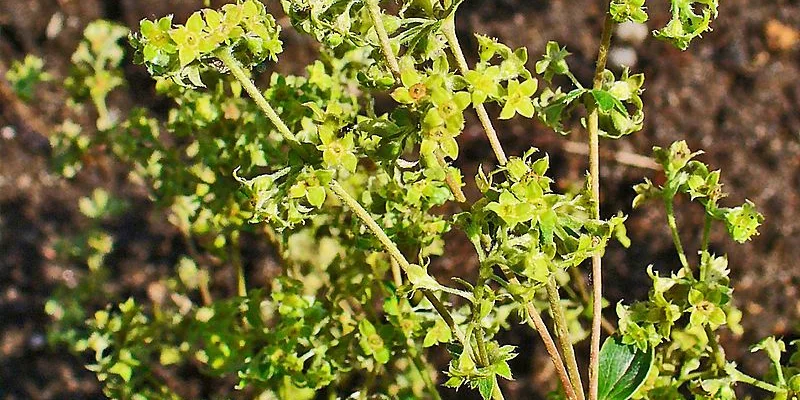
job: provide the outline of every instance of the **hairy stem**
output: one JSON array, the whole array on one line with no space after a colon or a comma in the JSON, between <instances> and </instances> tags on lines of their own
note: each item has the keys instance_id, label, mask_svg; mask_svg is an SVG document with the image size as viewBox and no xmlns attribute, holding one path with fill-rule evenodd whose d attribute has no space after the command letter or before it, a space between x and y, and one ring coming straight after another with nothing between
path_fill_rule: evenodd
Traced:
<instances>
[{"instance_id":1,"label":"hairy stem","mask_svg":"<svg viewBox=\"0 0 800 400\"><path fill-rule=\"evenodd\" d=\"M583 400L585 397L583 386L573 345L571 341L567 321L562 308L560 296L554 276L548 280L546 287L551 310L555 326L556 336L561 348L561 352L564 356L572 385L577 395L579 400Z\"/></svg>"},{"instance_id":2,"label":"hairy stem","mask_svg":"<svg viewBox=\"0 0 800 400\"><path fill-rule=\"evenodd\" d=\"M446 161L442 155L437 152L436 157L440 167L445 169L446 173L445 177L445 181L456 201L463 206L467 206L466 203L467 200L459 182L454 173L453 170L448 169L448 165Z\"/></svg>"},{"instance_id":3,"label":"hairy stem","mask_svg":"<svg viewBox=\"0 0 800 400\"><path fill-rule=\"evenodd\" d=\"M409 338L408 342L410 357L412 364L420 375L431 397L435 400L442 400L435 383L432 378L427 363L422 354L413 347L414 343Z\"/></svg>"},{"instance_id":4,"label":"hairy stem","mask_svg":"<svg viewBox=\"0 0 800 400\"><path fill-rule=\"evenodd\" d=\"M246 297L247 293L246 280L243 265L241 259L241 251L239 243L240 237L238 230L231 233L231 262L235 268L237 280L237 295L240 297Z\"/></svg>"},{"instance_id":5,"label":"hairy stem","mask_svg":"<svg viewBox=\"0 0 800 400\"><path fill-rule=\"evenodd\" d=\"M400 71L398 61L391 47L389 38L384 26L382 16L382 12L379 6L379 0L367 0L366 4L368 12L371 18L380 42L381 49L392 72L396 77L400 77Z\"/></svg>"},{"instance_id":6,"label":"hairy stem","mask_svg":"<svg viewBox=\"0 0 800 400\"><path fill-rule=\"evenodd\" d=\"M507 162L507 158L488 114L483 104L479 104L474 107L492 148L500 165L505 165ZM442 30L456 60L458 67L462 74L466 74L470 69L462 50L456 34L454 17L450 16L443 21Z\"/></svg>"},{"instance_id":7,"label":"hairy stem","mask_svg":"<svg viewBox=\"0 0 800 400\"><path fill-rule=\"evenodd\" d=\"M744 373L735 368L735 364L727 364L725 370L728 374L738 382L745 383L761 389L767 391L774 393L784 393L788 390L777 386L763 381L755 378Z\"/></svg>"},{"instance_id":8,"label":"hairy stem","mask_svg":"<svg viewBox=\"0 0 800 400\"><path fill-rule=\"evenodd\" d=\"M393 257L390 257L391 269L392 274L394 283L396 287L398 287L402 286L403 282L402 276L399 264L398 263Z\"/></svg>"},{"instance_id":9,"label":"hairy stem","mask_svg":"<svg viewBox=\"0 0 800 400\"><path fill-rule=\"evenodd\" d=\"M216 57L228 68L236 79L240 82L247 93L273 124L284 139L290 143L293 147L299 148L300 142L286 125L252 81L241 64L232 54L230 48L225 47L215 52Z\"/></svg>"},{"instance_id":10,"label":"hairy stem","mask_svg":"<svg viewBox=\"0 0 800 400\"><path fill-rule=\"evenodd\" d=\"M676 221L673 204L673 198L669 196L664 199L667 217L667 221L672 235L674 245L681 263L687 274L691 272L687 257L684 250L679 234Z\"/></svg>"},{"instance_id":11,"label":"hairy stem","mask_svg":"<svg viewBox=\"0 0 800 400\"><path fill-rule=\"evenodd\" d=\"M596 400L598 395L599 379L599 357L602 322L602 275L601 256L595 254L592 258L593 294L592 308L593 306L589 376L589 400ZM591 105L587 121L587 125L589 136L589 161L591 182L592 218L600 219L600 191L599 168L599 111L596 105ZM600 89L602 85L602 74L605 70L614 22L607 10L605 17L593 82L593 89Z\"/></svg>"},{"instance_id":12,"label":"hairy stem","mask_svg":"<svg viewBox=\"0 0 800 400\"><path fill-rule=\"evenodd\" d=\"M303 153L299 142L289 128L281 119L247 75L240 63L233 56L229 48L222 48L214 54L226 65L234 76L243 86L247 92L287 141ZM329 186L367 226L405 272L410 268L410 264L396 246L372 217L337 181L333 179ZM441 302L432 292L424 290L425 297L429 300L437 311L453 332L457 339L468 349L469 344L454 322L453 318Z\"/></svg>"},{"instance_id":13,"label":"hairy stem","mask_svg":"<svg viewBox=\"0 0 800 400\"><path fill-rule=\"evenodd\" d=\"M393 51L386 31L383 25L382 13L377 0L368 0L367 5L368 11L379 38L381 51L385 58L394 77L399 80L401 74L397 58ZM447 172L445 181L456 201L461 204L466 203L466 198L460 186L450 172ZM446 161L441 155L437 154L436 157L440 167L446 170L448 166Z\"/></svg>"},{"instance_id":14,"label":"hairy stem","mask_svg":"<svg viewBox=\"0 0 800 400\"><path fill-rule=\"evenodd\" d=\"M357 200L350 195L338 181L332 180L328 187L346 204L370 230L399 265L406 273L411 267L411 265L400 251L395 244L386 234L371 215L360 204ZM423 290L424 295L431 303L453 332L457 339L467 348L468 344L463 334L455 324L452 316L447 309L438 298L430 290Z\"/></svg>"},{"instance_id":15,"label":"hairy stem","mask_svg":"<svg viewBox=\"0 0 800 400\"><path fill-rule=\"evenodd\" d=\"M568 373L563 360L549 331L540 314L532 302L528 302L526 305L527 316L526 321L532 328L538 332L545 346L545 348L554 366L568 400L578 400L577 396L571 384ZM519 284L519 281L512 271L506 266L500 266L507 280L513 284Z\"/></svg>"},{"instance_id":16,"label":"hairy stem","mask_svg":"<svg viewBox=\"0 0 800 400\"><path fill-rule=\"evenodd\" d=\"M483 366L488 366L490 363L488 355L484 338L484 334L483 329L479 326L473 333L476 341L477 347L477 352L479 364Z\"/></svg>"},{"instance_id":17,"label":"hairy stem","mask_svg":"<svg viewBox=\"0 0 800 400\"><path fill-rule=\"evenodd\" d=\"M717 334L712 330L710 326L706 325L705 327L705 331L708 337L714 361L717 367L721 370L725 368L726 363L726 359L724 350L718 340Z\"/></svg>"}]
</instances>

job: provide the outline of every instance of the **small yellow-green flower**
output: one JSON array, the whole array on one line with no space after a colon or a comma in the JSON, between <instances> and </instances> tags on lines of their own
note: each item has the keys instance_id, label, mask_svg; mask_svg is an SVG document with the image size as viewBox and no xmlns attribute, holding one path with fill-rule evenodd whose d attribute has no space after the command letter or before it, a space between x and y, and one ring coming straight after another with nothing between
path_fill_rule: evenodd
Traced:
<instances>
[{"instance_id":1,"label":"small yellow-green flower","mask_svg":"<svg viewBox=\"0 0 800 400\"><path fill-rule=\"evenodd\" d=\"M319 137L322 144L317 147L323 152L323 161L326 167L342 167L346 170L353 173L356 169L358 159L354 153L355 148L353 134L347 134L341 138L337 138L333 128L327 125L321 125L318 129Z\"/></svg>"},{"instance_id":2,"label":"small yellow-green flower","mask_svg":"<svg viewBox=\"0 0 800 400\"><path fill-rule=\"evenodd\" d=\"M189 18L185 26L180 26L170 31L169 35L176 43L179 55L180 64L182 67L187 65L193 61L210 52L216 48L217 44L208 38L203 30L208 26L199 12L195 12Z\"/></svg>"},{"instance_id":3,"label":"small yellow-green flower","mask_svg":"<svg viewBox=\"0 0 800 400\"><path fill-rule=\"evenodd\" d=\"M240 37L244 33L239 24L241 22L242 14L241 7L238 5L229 4L222 8L223 14L211 9L206 9L202 11L207 25L205 30L207 34L208 39L217 45L226 41Z\"/></svg>"},{"instance_id":4,"label":"small yellow-green flower","mask_svg":"<svg viewBox=\"0 0 800 400\"><path fill-rule=\"evenodd\" d=\"M146 61L159 65L166 65L169 60L168 55L176 52L176 47L170 37L170 32L172 25L172 15L158 19L156 22L145 19L140 22L140 30L144 39L145 45L143 50L143 54Z\"/></svg>"},{"instance_id":5,"label":"small yellow-green flower","mask_svg":"<svg viewBox=\"0 0 800 400\"><path fill-rule=\"evenodd\" d=\"M507 90L508 94L506 103L503 108L500 115L499 119L510 119L517 113L531 119L535 111L531 97L536 91L538 84L536 80L532 78L520 83L516 80L509 81Z\"/></svg>"}]
</instances>

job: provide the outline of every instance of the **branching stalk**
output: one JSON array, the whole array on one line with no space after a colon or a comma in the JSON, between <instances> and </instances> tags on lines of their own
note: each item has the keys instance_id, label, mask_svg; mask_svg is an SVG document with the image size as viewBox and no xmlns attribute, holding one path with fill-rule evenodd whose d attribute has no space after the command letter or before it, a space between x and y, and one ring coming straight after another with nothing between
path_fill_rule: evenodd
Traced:
<instances>
[{"instance_id":1,"label":"branching stalk","mask_svg":"<svg viewBox=\"0 0 800 400\"><path fill-rule=\"evenodd\" d=\"M382 12L378 4L378 0L368 0L367 5L368 11L379 38L381 51L385 58L394 77L399 80L401 73L397 58L392 48L386 31L383 25ZM466 203L466 198L459 184L449 171L446 174L445 181L452 194L457 202L463 205ZM435 156L440 167L446 170L448 166L444 158L439 153Z\"/></svg>"},{"instance_id":2,"label":"branching stalk","mask_svg":"<svg viewBox=\"0 0 800 400\"><path fill-rule=\"evenodd\" d=\"M589 376L589 400L597 400L599 383L599 359L602 318L602 276L601 255L592 256L593 296L592 304L593 308ZM600 191L599 168L599 111L596 105L591 105L587 121L587 125L589 136L589 159L591 183L592 217L596 219L600 219ZM607 10L605 18L596 64L596 69L593 81L593 89L600 89L602 85L602 74L605 70L614 22Z\"/></svg>"},{"instance_id":3,"label":"branching stalk","mask_svg":"<svg viewBox=\"0 0 800 400\"><path fill-rule=\"evenodd\" d=\"M247 293L246 280L243 265L241 259L241 250L239 244L240 236L238 231L234 231L231 235L231 262L234 266L236 272L237 282L237 295L240 297L246 297Z\"/></svg>"},{"instance_id":4,"label":"branching stalk","mask_svg":"<svg viewBox=\"0 0 800 400\"><path fill-rule=\"evenodd\" d=\"M528 325L538 332L545 346L545 348L554 366L568 400L578 400L577 395L572 387L568 373L563 360L549 331L540 314L531 301L526 304L527 320ZM519 284L517 277L505 266L500 266L507 280L513 284Z\"/></svg>"},{"instance_id":5,"label":"branching stalk","mask_svg":"<svg viewBox=\"0 0 800 400\"><path fill-rule=\"evenodd\" d=\"M492 148L500 165L505 165L507 162L507 158L488 114L483 104L479 104L474 107ZM462 74L466 74L470 69L462 50L456 34L454 17L450 16L443 21L442 30L456 60L458 67Z\"/></svg>"},{"instance_id":6,"label":"branching stalk","mask_svg":"<svg viewBox=\"0 0 800 400\"><path fill-rule=\"evenodd\" d=\"M561 352L565 358L566 364L572 385L577 395L579 400L583 400L585 397L578 365L573 345L570 339L570 335L566 319L561 304L560 296L554 276L548 280L546 287L551 310L553 317L557 339L561 348Z\"/></svg>"},{"instance_id":7,"label":"branching stalk","mask_svg":"<svg viewBox=\"0 0 800 400\"><path fill-rule=\"evenodd\" d=\"M400 77L400 71L397 59L391 47L391 44L383 23L382 12L379 6L379 0L367 0L366 5L376 31L380 44L382 52L388 63L391 71L396 77Z\"/></svg>"},{"instance_id":8,"label":"branching stalk","mask_svg":"<svg viewBox=\"0 0 800 400\"><path fill-rule=\"evenodd\" d=\"M262 94L252 81L241 64L232 54L230 48L225 47L218 50L215 54L218 59L228 68L236 79L240 82L247 93L273 124L284 139L290 143L293 147L299 148L300 143L295 136Z\"/></svg>"},{"instance_id":9,"label":"branching stalk","mask_svg":"<svg viewBox=\"0 0 800 400\"><path fill-rule=\"evenodd\" d=\"M761 389L767 391L774 393L783 393L787 392L787 389L782 388L764 381L757 379L742 372L735 368L735 364L727 364L725 370L728 374L738 382L745 383Z\"/></svg>"},{"instance_id":10,"label":"branching stalk","mask_svg":"<svg viewBox=\"0 0 800 400\"><path fill-rule=\"evenodd\" d=\"M328 187L346 204L370 230L394 259L406 273L411 267L411 265L400 251L395 244L366 210L344 189L338 181L332 180ZM468 343L464 335L455 324L451 314L438 298L430 290L423 290L424 295L431 303L453 332L457 339L466 347L468 347Z\"/></svg>"},{"instance_id":11,"label":"branching stalk","mask_svg":"<svg viewBox=\"0 0 800 400\"><path fill-rule=\"evenodd\" d=\"M214 54L229 68L236 79L240 81L247 92L287 141L299 148L299 142L289 128L281 119L247 75L241 65L233 56L228 48L222 48ZM404 271L408 271L410 264L396 246L372 217L337 181L333 180L329 185L330 189L336 193L373 233L376 237ZM431 303L465 348L469 348L469 344L462 333L458 328L449 312L435 295L427 290L423 290L424 295Z\"/></svg>"},{"instance_id":12,"label":"branching stalk","mask_svg":"<svg viewBox=\"0 0 800 400\"><path fill-rule=\"evenodd\" d=\"M683 267L687 272L691 272L687 257L684 250L679 234L675 216L672 197L668 197L664 199L667 217L667 220L678 256Z\"/></svg>"}]
</instances>

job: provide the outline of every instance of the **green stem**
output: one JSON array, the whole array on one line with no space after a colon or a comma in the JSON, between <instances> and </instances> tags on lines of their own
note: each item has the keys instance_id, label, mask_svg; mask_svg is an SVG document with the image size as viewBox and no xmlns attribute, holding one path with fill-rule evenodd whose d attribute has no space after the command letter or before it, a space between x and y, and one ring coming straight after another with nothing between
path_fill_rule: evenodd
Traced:
<instances>
[{"instance_id":1,"label":"green stem","mask_svg":"<svg viewBox=\"0 0 800 400\"><path fill-rule=\"evenodd\" d=\"M446 174L445 177L445 181L456 201L457 202L462 205L465 210L469 207L465 204L467 200L463 191L458 181L455 177L453 171L448 168L449 167L446 161L442 155L437 152L436 157L440 167L445 170Z\"/></svg>"},{"instance_id":2,"label":"green stem","mask_svg":"<svg viewBox=\"0 0 800 400\"><path fill-rule=\"evenodd\" d=\"M241 64L232 54L230 48L225 47L218 50L215 54L218 59L230 70L233 75L242 85L245 90L257 105L264 113L277 129L284 139L290 143L293 147L300 148L300 143L295 136L271 106L261 92L254 84Z\"/></svg>"},{"instance_id":3,"label":"green stem","mask_svg":"<svg viewBox=\"0 0 800 400\"><path fill-rule=\"evenodd\" d=\"M710 326L706 325L705 327L705 331L708 338L715 364L720 370L724 369L726 364L726 359L725 355L724 350L718 340L717 334L712 330Z\"/></svg>"},{"instance_id":4,"label":"green stem","mask_svg":"<svg viewBox=\"0 0 800 400\"><path fill-rule=\"evenodd\" d=\"M246 280L243 265L241 259L241 250L239 246L239 242L240 236L238 230L231 233L231 262L235 267L237 279L237 295L240 297L246 297L247 293Z\"/></svg>"},{"instance_id":5,"label":"green stem","mask_svg":"<svg viewBox=\"0 0 800 400\"><path fill-rule=\"evenodd\" d=\"M567 76L576 87L580 89L584 89L584 88L577 78L574 75L571 71L566 71L566 74Z\"/></svg>"},{"instance_id":6,"label":"green stem","mask_svg":"<svg viewBox=\"0 0 800 400\"><path fill-rule=\"evenodd\" d=\"M556 336L561 348L561 352L564 356L572 385L576 392L579 400L583 400L585 395L573 344L570 339L570 335L566 318L564 314L560 296L554 275L548 281L546 287L551 310L555 326Z\"/></svg>"},{"instance_id":7,"label":"green stem","mask_svg":"<svg viewBox=\"0 0 800 400\"><path fill-rule=\"evenodd\" d=\"M577 395L572 387L566 367L554 341L547 327L538 311L532 302L525 304L527 314L526 323L538 332L545 346L545 348L555 368L567 398L570 400L577 400ZM512 271L507 266L501 265L500 267L508 281L513 284L519 284L519 281Z\"/></svg>"},{"instance_id":8,"label":"green stem","mask_svg":"<svg viewBox=\"0 0 800 400\"><path fill-rule=\"evenodd\" d=\"M599 358L602 323L602 276L601 255L593 255L592 260L593 292L592 308L593 306L589 376L589 400L597 400L599 383ZM587 125L589 136L589 157L591 184L592 218L600 219L600 191L599 168L599 111L596 105L591 105L587 121ZM593 89L600 89L602 85L602 75L605 69L614 23L609 12L607 10L605 18L597 59L593 83Z\"/></svg>"},{"instance_id":9,"label":"green stem","mask_svg":"<svg viewBox=\"0 0 800 400\"><path fill-rule=\"evenodd\" d=\"M346 204L371 231L389 253L397 262L403 271L407 273L411 265L400 251L395 244L366 210L344 189L338 181L332 180L329 185L330 189ZM455 324L452 316L442 303L433 293L428 290L423 290L424 295L431 303L453 332L457 339L467 348L468 342Z\"/></svg>"},{"instance_id":10,"label":"green stem","mask_svg":"<svg viewBox=\"0 0 800 400\"><path fill-rule=\"evenodd\" d=\"M400 267L397 261L392 257L390 257L391 264L391 268L393 279L394 282L396 287L398 287L402 286L403 282Z\"/></svg>"},{"instance_id":11,"label":"green stem","mask_svg":"<svg viewBox=\"0 0 800 400\"><path fill-rule=\"evenodd\" d=\"M367 5L368 11L379 38L381 51L387 61L390 69L395 78L399 79L401 74L397 58L393 51L386 31L383 25L382 13L377 0L368 0ZM456 201L462 205L466 202L466 198L460 186L450 172L447 171L445 181ZM448 165L441 155L437 153L436 157L440 167L447 170Z\"/></svg>"},{"instance_id":12,"label":"green stem","mask_svg":"<svg viewBox=\"0 0 800 400\"><path fill-rule=\"evenodd\" d=\"M464 55L457 37L454 20L452 15L443 20L442 31L455 58L460 71L464 75L471 70ZM507 158L488 114L483 104L477 104L474 107L492 148L500 165L505 165L507 162Z\"/></svg>"},{"instance_id":13,"label":"green stem","mask_svg":"<svg viewBox=\"0 0 800 400\"><path fill-rule=\"evenodd\" d=\"M700 256L700 280L703 281L707 278L707 270L706 263L704 259L708 251L710 236L710 231L712 220L709 214L707 212L704 217L704 224L702 236Z\"/></svg>"},{"instance_id":14,"label":"green stem","mask_svg":"<svg viewBox=\"0 0 800 400\"><path fill-rule=\"evenodd\" d=\"M493 389L492 396L493 400L504 400L504 396L503 395L497 379L497 378L496 374L493 379Z\"/></svg>"},{"instance_id":15,"label":"green stem","mask_svg":"<svg viewBox=\"0 0 800 400\"><path fill-rule=\"evenodd\" d=\"M215 53L218 59L223 62L259 107L276 127L280 133L289 143L303 153L299 142L288 127L267 101L249 77L241 65L233 56L229 48L222 48ZM396 246L372 217L337 181L333 179L329 186L356 214L369 228L404 271L408 271L410 264ZM457 339L468 349L469 344L454 322L449 312L435 295L429 291L423 290L424 295L431 303L453 332ZM455 293L461 295L460 290Z\"/></svg>"},{"instance_id":16,"label":"green stem","mask_svg":"<svg viewBox=\"0 0 800 400\"><path fill-rule=\"evenodd\" d=\"M388 63L391 71L396 77L400 77L400 71L397 59L391 47L389 38L384 26L382 16L382 12L379 6L379 0L367 0L366 4L368 12L373 22L377 35L379 39L382 52Z\"/></svg>"},{"instance_id":17,"label":"green stem","mask_svg":"<svg viewBox=\"0 0 800 400\"><path fill-rule=\"evenodd\" d=\"M479 364L483 366L489 366L490 362L486 348L483 329L479 326L473 333L476 340L477 348L477 352Z\"/></svg>"},{"instance_id":18,"label":"green stem","mask_svg":"<svg viewBox=\"0 0 800 400\"><path fill-rule=\"evenodd\" d=\"M682 245L677 226L673 204L673 196L668 196L664 199L667 216L667 220L678 256L683 267L689 274L691 271L686 254Z\"/></svg>"},{"instance_id":19,"label":"green stem","mask_svg":"<svg viewBox=\"0 0 800 400\"><path fill-rule=\"evenodd\" d=\"M435 400L441 400L441 397L428 369L427 363L421 354L413 348L414 344L409 338L408 342L410 357L412 364L420 375L428 390L431 396Z\"/></svg>"},{"instance_id":20,"label":"green stem","mask_svg":"<svg viewBox=\"0 0 800 400\"><path fill-rule=\"evenodd\" d=\"M788 390L777 386L760 380L746 374L736 369L734 364L728 364L725 369L728 374L738 382L742 382L761 389L767 391L774 393L784 393Z\"/></svg>"}]
</instances>

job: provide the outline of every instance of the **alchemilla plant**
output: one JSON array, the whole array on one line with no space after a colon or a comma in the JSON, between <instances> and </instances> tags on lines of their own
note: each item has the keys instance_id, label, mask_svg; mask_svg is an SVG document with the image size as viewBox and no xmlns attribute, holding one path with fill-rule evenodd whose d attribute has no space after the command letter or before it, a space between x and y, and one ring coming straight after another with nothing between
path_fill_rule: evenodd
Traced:
<instances>
[{"instance_id":1,"label":"alchemilla plant","mask_svg":"<svg viewBox=\"0 0 800 400\"><path fill-rule=\"evenodd\" d=\"M98 120L91 130L67 119L53 138L58 170L70 177L81 171L84 152L101 147L131 166L130 179L146 186L187 240L189 251L149 294L151 301L129 299L94 310L86 293L99 292L110 274L104 262L116 239L102 230L102 221L126 206L100 189L80 203L81 212L96 222L87 234L65 239L64 254L89 266L77 290L58 293L46 306L55 321L51 339L92 357L88 368L96 373L108 397L127 399L179 399L162 371L190 368L228 385L224 395L252 398L439 398L442 387L477 391L484 399L503 399L503 381L515 378L509 362L519 350L498 340L498 333L517 323L528 324L542 340L559 382L549 397L573 400L680 399L734 399L737 384L753 385L773 399L800 399L800 344L769 337L753 347L772 362L771 373L759 378L743 374L718 342L719 330L741 331L726 257L709 251L709 232L714 224L723 225L734 241L745 242L755 235L763 218L751 202L726 207L720 172L702 163L701 153L680 142L653 151L667 179L636 185L635 208L649 202L663 205L680 264L664 274L642 265L653 281L647 300L616 304L617 324L602 318L602 256L611 240L629 246L622 213L600 218L599 139L619 140L642 129L644 75L627 69L614 74L605 65L614 25L627 21L642 23L649 18L643 0L611 0L605 16L593 82L582 82L571 73L567 49L553 41L532 61L526 48L513 49L496 39L477 34L476 64L470 65L456 35L455 18L461 0L400 1L390 12L376 0L283 0L281 4L294 29L319 41L319 57L298 76L273 73L266 85L255 84L264 67L281 60L281 26L261 2L248 0L197 11L182 22L168 16L142 21L137 32L102 20L91 24L73 58L75 68L66 83L75 99L70 108L76 116L90 103ZM505 154L493 119L534 118L564 135L575 110L589 136L589 172L582 190L562 194L554 188L547 155L533 148L521 154ZM153 76L157 92L171 101L165 118L139 108L124 116L107 110L106 96L125 83L120 67L127 52ZM653 35L683 49L708 30L717 13L717 0L670 0L672 19ZM243 233L273 243L284 272L265 288L250 284L241 255ZM480 268L445 281L428 273L430 261L445 254L445 233L461 230L472 244ZM475 172L455 167L467 113L476 113L495 156ZM672 204L680 195L703 207L705 218L698 255L685 253ZM7 77L29 99L32 85L49 78L33 57L15 66ZM210 268L232 268L237 279L235 293L218 293ZM450 366L439 372L427 358L429 347L445 348ZM475 181L481 197L469 200L462 190L466 177ZM589 360L579 360L573 345L589 341ZM587 293L583 276L589 271L592 293Z\"/></svg>"}]
</instances>

